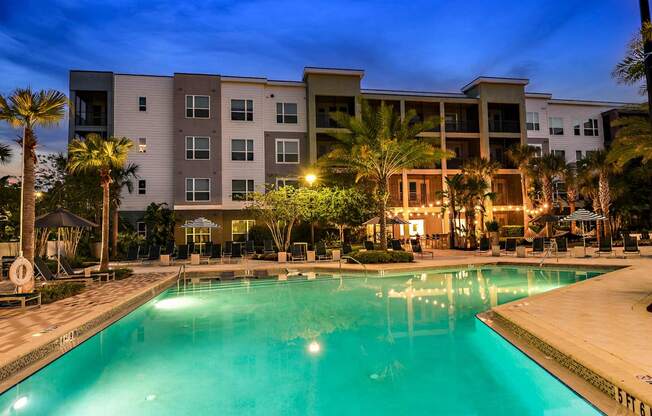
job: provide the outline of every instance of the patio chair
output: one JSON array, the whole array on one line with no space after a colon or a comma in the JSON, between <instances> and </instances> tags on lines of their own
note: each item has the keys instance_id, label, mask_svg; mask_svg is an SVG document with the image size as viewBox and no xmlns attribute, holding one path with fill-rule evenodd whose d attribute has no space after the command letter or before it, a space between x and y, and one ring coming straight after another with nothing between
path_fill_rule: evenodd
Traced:
<instances>
[{"instance_id":1,"label":"patio chair","mask_svg":"<svg viewBox=\"0 0 652 416\"><path fill-rule=\"evenodd\" d=\"M306 261L306 256L301 246L302 245L294 244L291 249L291 261Z\"/></svg>"},{"instance_id":2,"label":"patio chair","mask_svg":"<svg viewBox=\"0 0 652 416\"><path fill-rule=\"evenodd\" d=\"M342 245L342 254L345 255L346 255L352 252L352 247L350 243L348 242L343 242Z\"/></svg>"},{"instance_id":3,"label":"patio chair","mask_svg":"<svg viewBox=\"0 0 652 416\"><path fill-rule=\"evenodd\" d=\"M254 254L255 254L255 245L253 240L247 240L244 245L244 253L246 256L250 256Z\"/></svg>"},{"instance_id":4,"label":"patio chair","mask_svg":"<svg viewBox=\"0 0 652 416\"><path fill-rule=\"evenodd\" d=\"M404 251L404 249L402 245L401 244L400 240L396 239L392 239L394 240L391 240L391 246L392 250L397 251Z\"/></svg>"},{"instance_id":5,"label":"patio chair","mask_svg":"<svg viewBox=\"0 0 652 416\"><path fill-rule=\"evenodd\" d=\"M613 250L612 241L612 240L610 236L604 236L600 239L599 244L598 251L595 253L599 256L603 254L614 254Z\"/></svg>"},{"instance_id":6,"label":"patio chair","mask_svg":"<svg viewBox=\"0 0 652 416\"><path fill-rule=\"evenodd\" d=\"M211 249L209 261L210 263L210 260L217 260L222 261L222 249L221 244L217 243L211 246Z\"/></svg>"},{"instance_id":7,"label":"patio chair","mask_svg":"<svg viewBox=\"0 0 652 416\"><path fill-rule=\"evenodd\" d=\"M642 231L641 234L641 240L650 240L650 236L648 231Z\"/></svg>"},{"instance_id":8,"label":"patio chair","mask_svg":"<svg viewBox=\"0 0 652 416\"><path fill-rule=\"evenodd\" d=\"M325 243L321 242L316 243L315 252L316 258L319 262L319 260L328 260L332 259L332 256L329 256L326 247Z\"/></svg>"},{"instance_id":9,"label":"patio chair","mask_svg":"<svg viewBox=\"0 0 652 416\"><path fill-rule=\"evenodd\" d=\"M212 252L212 248L213 244L210 240L209 242L206 242L203 247L203 256L210 256Z\"/></svg>"},{"instance_id":10,"label":"patio chair","mask_svg":"<svg viewBox=\"0 0 652 416\"><path fill-rule=\"evenodd\" d=\"M70 282L79 282L87 284L93 281L93 277L76 278L68 277L64 278L58 277L51 272L44 260L40 257L35 257L34 264L36 271L35 277L39 276L47 282L63 281Z\"/></svg>"},{"instance_id":11,"label":"patio chair","mask_svg":"<svg viewBox=\"0 0 652 416\"><path fill-rule=\"evenodd\" d=\"M364 240L364 248L369 251L374 250L374 245L372 241L370 241L366 240L365 242Z\"/></svg>"},{"instance_id":12,"label":"patio chair","mask_svg":"<svg viewBox=\"0 0 652 416\"><path fill-rule=\"evenodd\" d=\"M515 253L516 252L517 240L516 238L507 238L506 240L505 247L505 251L507 252L511 252Z\"/></svg>"},{"instance_id":13,"label":"patio chair","mask_svg":"<svg viewBox=\"0 0 652 416\"><path fill-rule=\"evenodd\" d=\"M165 247L165 250L164 254L169 254L167 255L173 256L174 252L174 249L175 245L174 241L168 241Z\"/></svg>"},{"instance_id":14,"label":"patio chair","mask_svg":"<svg viewBox=\"0 0 652 416\"><path fill-rule=\"evenodd\" d=\"M568 245L568 241L566 237L556 237L555 240L557 248L557 253L568 254L569 254Z\"/></svg>"},{"instance_id":15,"label":"patio chair","mask_svg":"<svg viewBox=\"0 0 652 416\"><path fill-rule=\"evenodd\" d=\"M233 245L234 247L233 241L226 241L224 244L222 255L225 259L229 259L232 257L233 249Z\"/></svg>"},{"instance_id":16,"label":"patio chair","mask_svg":"<svg viewBox=\"0 0 652 416\"><path fill-rule=\"evenodd\" d=\"M430 255L434 260L434 253L430 251L424 251L422 248L420 241L415 239L410 241L412 250L412 252L418 254L423 258L425 254L426 254Z\"/></svg>"},{"instance_id":17,"label":"patio chair","mask_svg":"<svg viewBox=\"0 0 652 416\"><path fill-rule=\"evenodd\" d=\"M533 239L532 248L532 255L543 254L544 252L544 238L542 237L536 237Z\"/></svg>"},{"instance_id":18,"label":"patio chair","mask_svg":"<svg viewBox=\"0 0 652 416\"><path fill-rule=\"evenodd\" d=\"M132 245L128 247L127 252L126 260L129 261L137 261L138 259L138 253L139 247L136 245Z\"/></svg>"},{"instance_id":19,"label":"patio chair","mask_svg":"<svg viewBox=\"0 0 652 416\"><path fill-rule=\"evenodd\" d=\"M490 239L486 237L481 237L479 244L479 248L478 251L481 252L486 252L490 250Z\"/></svg>"},{"instance_id":20,"label":"patio chair","mask_svg":"<svg viewBox=\"0 0 652 416\"><path fill-rule=\"evenodd\" d=\"M190 254L194 254L196 249L196 244L193 242L189 242L188 245L188 253Z\"/></svg>"},{"instance_id":21,"label":"patio chair","mask_svg":"<svg viewBox=\"0 0 652 416\"><path fill-rule=\"evenodd\" d=\"M641 255L638 244L638 239L635 237L628 234L624 234L623 237L624 244L623 249L623 255L632 254L636 254Z\"/></svg>"},{"instance_id":22,"label":"patio chair","mask_svg":"<svg viewBox=\"0 0 652 416\"><path fill-rule=\"evenodd\" d=\"M235 243L233 244L232 245L232 250L231 254L230 259L238 259L243 257L243 255L242 251L243 245L239 243Z\"/></svg>"},{"instance_id":23,"label":"patio chair","mask_svg":"<svg viewBox=\"0 0 652 416\"><path fill-rule=\"evenodd\" d=\"M152 245L149 247L149 251L148 256L146 260L149 261L155 261L159 260L160 256L160 252L161 248L160 245Z\"/></svg>"},{"instance_id":24,"label":"patio chair","mask_svg":"<svg viewBox=\"0 0 652 416\"><path fill-rule=\"evenodd\" d=\"M147 258L149 254L149 246L145 244L143 244L138 246L138 260L143 260Z\"/></svg>"},{"instance_id":25,"label":"patio chair","mask_svg":"<svg viewBox=\"0 0 652 416\"><path fill-rule=\"evenodd\" d=\"M76 273L69 263L65 257L60 257L60 263L62 267L64 272L68 277L72 277L87 278L83 271ZM115 272L110 273L108 272L91 272L91 278L97 277L101 282L103 278L107 281L111 280L115 280Z\"/></svg>"},{"instance_id":26,"label":"patio chair","mask_svg":"<svg viewBox=\"0 0 652 416\"><path fill-rule=\"evenodd\" d=\"M32 292L30 293L4 293L0 294L0 303L5 303L10 307L19 304L21 308L36 307L40 307L41 303L41 292Z\"/></svg>"},{"instance_id":27,"label":"patio chair","mask_svg":"<svg viewBox=\"0 0 652 416\"><path fill-rule=\"evenodd\" d=\"M189 256L188 249L188 245L184 244L183 245L179 245L177 253L176 260L188 260Z\"/></svg>"},{"instance_id":28,"label":"patio chair","mask_svg":"<svg viewBox=\"0 0 652 416\"><path fill-rule=\"evenodd\" d=\"M264 240L264 246L263 253L266 254L270 254L275 252L272 240Z\"/></svg>"}]
</instances>

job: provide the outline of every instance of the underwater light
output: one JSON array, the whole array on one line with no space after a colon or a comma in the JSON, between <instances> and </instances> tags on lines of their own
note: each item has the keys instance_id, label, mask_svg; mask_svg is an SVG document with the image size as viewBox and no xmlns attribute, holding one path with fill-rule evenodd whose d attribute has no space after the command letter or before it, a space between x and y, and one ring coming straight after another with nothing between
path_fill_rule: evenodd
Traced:
<instances>
[{"instance_id":1,"label":"underwater light","mask_svg":"<svg viewBox=\"0 0 652 416\"><path fill-rule=\"evenodd\" d=\"M154 304L155 308L163 310L169 310L178 309L190 306L196 302L195 299L186 297L177 297L173 298L164 299L159 301Z\"/></svg>"},{"instance_id":2,"label":"underwater light","mask_svg":"<svg viewBox=\"0 0 652 416\"><path fill-rule=\"evenodd\" d=\"M320 352L321 348L320 344L316 341L312 341L308 346L308 351L313 354L316 354Z\"/></svg>"},{"instance_id":3,"label":"underwater light","mask_svg":"<svg viewBox=\"0 0 652 416\"><path fill-rule=\"evenodd\" d=\"M14 410L19 410L25 407L28 403L28 399L26 396L22 396L15 401L13 405Z\"/></svg>"}]
</instances>

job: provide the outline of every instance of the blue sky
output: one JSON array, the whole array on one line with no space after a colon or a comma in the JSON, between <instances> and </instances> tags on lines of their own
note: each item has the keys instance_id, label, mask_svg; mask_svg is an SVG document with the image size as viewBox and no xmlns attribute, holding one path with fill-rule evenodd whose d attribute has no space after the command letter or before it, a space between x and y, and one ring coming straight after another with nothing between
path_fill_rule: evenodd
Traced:
<instances>
[{"instance_id":1,"label":"blue sky","mask_svg":"<svg viewBox=\"0 0 652 416\"><path fill-rule=\"evenodd\" d=\"M527 90L549 92L564 98L594 99L627 101L640 100L636 87L618 86L610 76L613 65L623 56L626 44L635 34L639 19L637 2L633 0L494 0L381 2L341 0L315 1L245 1L167 0L152 2L133 0L91 1L78 0L0 0L0 93L7 94L16 87L29 85L34 88L55 88L67 92L68 69L90 69L132 73L169 74L176 72L195 72L268 77L275 79L299 79L304 65L366 69L364 87L445 91L456 91L477 75L528 77L532 80ZM45 151L65 150L66 123L59 128L38 132ZM0 141L13 140L16 134L0 125Z\"/></svg>"}]
</instances>

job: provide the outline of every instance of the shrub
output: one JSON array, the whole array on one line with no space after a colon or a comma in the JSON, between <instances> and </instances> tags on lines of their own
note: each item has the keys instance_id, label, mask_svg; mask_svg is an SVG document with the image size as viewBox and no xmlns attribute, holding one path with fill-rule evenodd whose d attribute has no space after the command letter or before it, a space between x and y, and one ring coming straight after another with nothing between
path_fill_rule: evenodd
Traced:
<instances>
[{"instance_id":1,"label":"shrub","mask_svg":"<svg viewBox=\"0 0 652 416\"><path fill-rule=\"evenodd\" d=\"M506 237L523 237L524 235L524 227L519 225L506 225L508 226L503 226L501 229L501 236Z\"/></svg>"},{"instance_id":2,"label":"shrub","mask_svg":"<svg viewBox=\"0 0 652 416\"><path fill-rule=\"evenodd\" d=\"M133 274L133 269L127 268L118 268L116 269L112 269L113 272L115 272L115 280L122 280L129 277Z\"/></svg>"},{"instance_id":3,"label":"shrub","mask_svg":"<svg viewBox=\"0 0 652 416\"><path fill-rule=\"evenodd\" d=\"M37 291L41 293L41 300L42 304L46 304L50 303L73 296L82 292L85 286L84 283L78 282L60 282L62 283L48 284L40 287Z\"/></svg>"},{"instance_id":4,"label":"shrub","mask_svg":"<svg viewBox=\"0 0 652 416\"><path fill-rule=\"evenodd\" d=\"M351 257L363 264L394 263L406 263L414 261L414 257L412 253L403 251L394 251L375 250L371 251L358 251L351 254Z\"/></svg>"},{"instance_id":5,"label":"shrub","mask_svg":"<svg viewBox=\"0 0 652 416\"><path fill-rule=\"evenodd\" d=\"M257 254L253 256L253 259L257 260L276 261L277 261L278 257L277 253L265 253L263 254Z\"/></svg>"},{"instance_id":6,"label":"shrub","mask_svg":"<svg viewBox=\"0 0 652 416\"><path fill-rule=\"evenodd\" d=\"M498 232L500 228L500 223L499 225L498 221L492 220L494 221L488 221L485 223L486 229L489 232Z\"/></svg>"}]
</instances>

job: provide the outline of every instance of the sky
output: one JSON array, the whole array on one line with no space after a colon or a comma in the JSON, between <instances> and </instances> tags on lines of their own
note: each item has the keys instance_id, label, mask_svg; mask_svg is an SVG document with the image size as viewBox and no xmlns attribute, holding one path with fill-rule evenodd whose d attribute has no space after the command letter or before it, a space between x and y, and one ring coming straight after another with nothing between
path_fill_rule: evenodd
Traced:
<instances>
[{"instance_id":1,"label":"sky","mask_svg":"<svg viewBox=\"0 0 652 416\"><path fill-rule=\"evenodd\" d=\"M618 85L610 75L614 65L623 55L639 24L638 2L634 0L503 0L358 1L354 0L288 1L130 0L91 1L87 0L0 0L0 94L8 94L17 87L30 86L34 89L57 89L68 93L68 70L73 69L100 70L129 73L170 75L175 72L195 72L299 80L304 66L356 68L365 69L362 87L434 91L456 91L478 75L530 78L527 91L552 93L556 97L566 98L641 102L637 87ZM59 128L39 129L40 150L49 152L65 151L67 140L67 122L62 122ZM12 142L18 134L0 123L0 142ZM15 164L0 168L0 172L15 169Z\"/></svg>"}]
</instances>

